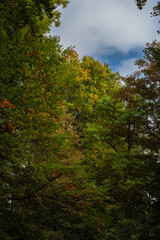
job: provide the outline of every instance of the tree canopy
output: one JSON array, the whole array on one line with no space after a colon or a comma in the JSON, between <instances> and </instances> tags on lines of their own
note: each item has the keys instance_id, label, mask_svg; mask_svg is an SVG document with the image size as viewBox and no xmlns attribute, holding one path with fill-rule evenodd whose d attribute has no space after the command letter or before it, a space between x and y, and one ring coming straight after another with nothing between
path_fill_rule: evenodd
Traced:
<instances>
[{"instance_id":1,"label":"tree canopy","mask_svg":"<svg viewBox=\"0 0 160 240\"><path fill-rule=\"evenodd\" d=\"M160 43L156 41L146 45L143 58L137 61L139 70L132 75L124 78L117 73L113 73L107 64L103 64L91 57L84 56L81 60L74 48L62 49L57 36L52 37L47 34L52 23L59 24L60 15L59 6L66 7L69 1L63 0L6 0L2 0L0 6L1 17L0 22L0 61L0 176L0 239L5 240L72 240L145 240L158 240L160 232L160 222L159 218L160 208L159 172L160 168L159 156L160 142ZM139 8L144 6L147 1L136 1ZM159 2L155 9L154 15L159 14Z\"/></svg>"}]
</instances>

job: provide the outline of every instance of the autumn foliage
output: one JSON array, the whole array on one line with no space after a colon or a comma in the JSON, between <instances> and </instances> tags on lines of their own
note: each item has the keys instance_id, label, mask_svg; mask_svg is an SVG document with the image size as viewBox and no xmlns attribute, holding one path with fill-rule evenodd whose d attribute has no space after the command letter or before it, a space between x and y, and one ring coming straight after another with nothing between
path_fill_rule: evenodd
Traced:
<instances>
[{"instance_id":1,"label":"autumn foliage","mask_svg":"<svg viewBox=\"0 0 160 240\"><path fill-rule=\"evenodd\" d=\"M160 138L160 86L159 82L160 60L160 44L156 41L146 45L145 57L137 61L139 71L125 78L111 71L108 64L103 64L91 57L85 56L81 59L73 48L64 49L60 46L58 37L52 37L47 34L53 21L58 26L60 17L59 6L65 7L68 2L64 0L28 1L17 0L7 1L2 0L0 6L1 22L0 33L1 38L0 45L0 157L0 239L5 240L34 240L140 240L144 239L153 240L158 240L160 226L159 213L160 196L159 185L160 179L159 175L160 167L159 160ZM146 1L136 1L139 8L144 5Z\"/></svg>"}]
</instances>

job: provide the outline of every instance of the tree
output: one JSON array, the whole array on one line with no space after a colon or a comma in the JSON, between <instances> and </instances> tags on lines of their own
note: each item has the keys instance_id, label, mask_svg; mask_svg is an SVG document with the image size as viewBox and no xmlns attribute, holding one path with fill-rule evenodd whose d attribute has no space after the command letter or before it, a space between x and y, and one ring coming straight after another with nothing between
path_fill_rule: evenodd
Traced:
<instances>
[{"instance_id":1,"label":"tree","mask_svg":"<svg viewBox=\"0 0 160 240\"><path fill-rule=\"evenodd\" d=\"M47 239L68 240L72 239L79 240L118 239L122 240L135 239L159 239L159 203L160 197L159 188L159 144L160 140L159 125L159 111L160 107L159 98L159 71L160 63L159 59L160 45L156 41L146 46L145 53L145 58L137 61L140 71L127 78L123 78L124 85L119 82L120 76L112 73L107 64L102 64L91 57L85 57L81 60L73 49L62 50L59 44L59 38L44 35L49 29L51 22L58 24L60 14L57 10L58 5L66 6L68 1L40 1L35 0L27 1L14 1L2 1L0 9L1 15L1 24L0 33L2 38L0 52L1 63L0 68L0 159L0 194L1 198L0 207L1 212L0 221L0 237L5 240L28 239L42 240ZM147 1L136 1L140 9ZM155 9L158 15L158 7Z\"/></svg>"},{"instance_id":2,"label":"tree","mask_svg":"<svg viewBox=\"0 0 160 240\"><path fill-rule=\"evenodd\" d=\"M159 77L159 43L155 42L148 44L145 50L145 58L136 62L142 70L127 78L122 78L125 83L122 87L113 88L111 92L98 99L93 111L92 117L84 130L84 144L87 156L86 163L100 191L98 195L103 203L102 206L101 218L104 212L107 217L103 223L105 226L102 231L106 238L121 239L158 239L159 233L159 222L154 223L159 213L159 192L157 188L159 181L157 174L159 170L159 135Z\"/></svg>"},{"instance_id":3,"label":"tree","mask_svg":"<svg viewBox=\"0 0 160 240\"><path fill-rule=\"evenodd\" d=\"M157 6L156 4L153 8L153 12L150 14L153 16L159 16L160 14L160 2L157 2ZM146 5L147 1L148 0L136 0L136 4L139 10L143 10L141 9ZM159 29L157 32L160 33Z\"/></svg>"},{"instance_id":4,"label":"tree","mask_svg":"<svg viewBox=\"0 0 160 240\"><path fill-rule=\"evenodd\" d=\"M145 51L145 55L144 59L140 59L137 63L140 69L142 70L125 79L126 84L120 91L120 100L125 102L126 110L129 114L126 115L126 122L130 124L123 127L128 129L127 130L125 138L127 142L129 152L128 156L130 160L127 165L128 165L127 169L129 173L129 184L134 190L134 194L138 189L138 200L134 196L134 200L130 199L130 203L135 205L138 210L144 214L139 216L137 219L141 220L136 228L139 229L137 233L137 239L158 239L159 231L159 221L155 222L156 217L159 213L159 191L156 186L159 182L159 177L156 175L159 170L159 144L160 140L159 125L159 79L159 65L155 57L155 52L159 51L159 45L156 41L151 44L147 44ZM131 219L135 214L135 209L133 209L134 215L131 214ZM129 193L127 190L127 194L129 197ZM135 185L137 189L134 189Z\"/></svg>"},{"instance_id":5,"label":"tree","mask_svg":"<svg viewBox=\"0 0 160 240\"><path fill-rule=\"evenodd\" d=\"M113 74L109 68L108 65L104 65L98 61L91 57L83 57L82 61L79 60L78 55L73 49L66 49L63 54L66 61L66 69L68 69L68 73L66 75L66 80L68 87L65 92L66 100L68 104L71 111L75 117L75 124L78 131L82 132L88 122L90 122L93 116L94 109L99 99L100 98L110 92L115 84L116 74Z\"/></svg>"},{"instance_id":6,"label":"tree","mask_svg":"<svg viewBox=\"0 0 160 240\"><path fill-rule=\"evenodd\" d=\"M0 206L1 212L1 216L0 221L1 229L0 233L1 239L36 239L99 239L100 235L99 228L99 223L96 217L97 216L93 207L98 201L95 197L95 185L85 170L82 160L84 158L79 138L79 134L74 130L76 115L79 103L83 108L89 115L94 104L92 94L96 89L91 90L89 86L85 89L90 89L89 93L86 97L84 92L85 82L81 86L82 95L79 102L77 92L76 95L70 93L71 89L76 89L77 80L79 74L85 80L86 71L79 65L75 68L75 62L67 62L61 52L58 38L43 36L51 22L51 9L44 5L35 5L36 1L16 2L16 1L6 6L3 2L2 15L2 25L1 60L2 58L0 89L1 93L0 106L1 145L0 149L1 159L1 176L0 180L1 184L1 202ZM25 17L17 20L16 15L22 15L25 11ZM73 106L74 111L71 111L71 98L75 100ZM72 77L69 81L68 66L72 73ZM54 7L67 1L57 1ZM88 95L90 102L89 106L85 105ZM55 21L58 16L54 13L52 17ZM98 62L98 67L103 68ZM6 27L10 26L11 31ZM89 74L86 78L90 79Z\"/></svg>"},{"instance_id":7,"label":"tree","mask_svg":"<svg viewBox=\"0 0 160 240\"><path fill-rule=\"evenodd\" d=\"M137 7L138 7L140 11L146 3L148 1L146 0L136 0Z\"/></svg>"},{"instance_id":8,"label":"tree","mask_svg":"<svg viewBox=\"0 0 160 240\"><path fill-rule=\"evenodd\" d=\"M71 124L71 117L68 113L65 118L67 110L64 99L62 85L64 79L63 60L60 54L60 48L56 37L51 38L43 36L52 20L57 21L60 15L54 9L61 4L65 5L68 1L56 1L52 6L51 1L45 1L44 5L41 1L15 1L6 3L2 1L1 8L1 34L2 38L1 45L1 77L0 81L1 91L0 107L1 143L0 149L1 159L1 206L1 239L33 239L43 239L55 237L62 238L64 228L59 229L56 224L57 218L49 222L42 219L47 218L48 208L54 204L58 207L53 208L52 214L55 214L56 208L61 209L56 213L64 212L59 221L71 211L73 215L78 215L73 209L75 205L71 193L71 189L67 190L67 181L71 182L82 177L77 178L78 167L78 163L82 155L78 149L78 137L74 131L68 123L69 119ZM77 160L76 171L75 169L75 160ZM69 192L64 194L64 190ZM60 200L65 197L64 201ZM53 224L55 227L53 231Z\"/></svg>"}]
</instances>

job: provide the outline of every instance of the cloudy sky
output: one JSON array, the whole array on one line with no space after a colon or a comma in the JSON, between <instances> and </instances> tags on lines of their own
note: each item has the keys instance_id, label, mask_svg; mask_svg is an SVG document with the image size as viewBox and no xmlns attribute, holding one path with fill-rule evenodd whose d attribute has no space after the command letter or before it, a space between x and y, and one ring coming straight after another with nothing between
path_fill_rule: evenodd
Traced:
<instances>
[{"instance_id":1,"label":"cloudy sky","mask_svg":"<svg viewBox=\"0 0 160 240\"><path fill-rule=\"evenodd\" d=\"M158 21L159 19L155 17L150 18L150 12L152 11L152 7L156 5L157 0L149 0L146 6L142 10L138 10L134 0L70 0L68 7L62 10L61 25L59 28L52 27L51 32L54 35L59 35L61 39L61 43L65 48L69 46L74 46L80 57L87 56L92 56L102 62L110 63L109 64L113 71L118 71L123 75L132 73L136 68L134 65L134 61L143 55L142 51L145 47L145 43L151 41L160 37L157 33L157 29L159 28Z\"/></svg>"}]
</instances>

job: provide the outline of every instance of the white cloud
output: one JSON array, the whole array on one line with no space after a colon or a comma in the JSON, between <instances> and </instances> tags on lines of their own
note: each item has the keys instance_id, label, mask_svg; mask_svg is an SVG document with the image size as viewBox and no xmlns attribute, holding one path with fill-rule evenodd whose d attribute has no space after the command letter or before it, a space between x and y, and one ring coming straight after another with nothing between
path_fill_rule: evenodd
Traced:
<instances>
[{"instance_id":1,"label":"white cloud","mask_svg":"<svg viewBox=\"0 0 160 240\"><path fill-rule=\"evenodd\" d=\"M133 73L138 70L138 66L134 64L137 59L138 58L130 58L126 60L123 60L121 61L119 66L117 67L117 71L119 72L121 76L125 76L124 77Z\"/></svg>"},{"instance_id":2,"label":"white cloud","mask_svg":"<svg viewBox=\"0 0 160 240\"><path fill-rule=\"evenodd\" d=\"M158 37L157 31L158 27L158 19L149 17L152 10L151 3L154 7L157 1L155 0L149 1L142 11L139 11L137 8L134 0L71 0L67 8L63 10L62 15L61 22L61 26L57 29L53 27L52 29L52 33L61 36L61 42L64 47L72 46L76 46L76 49L82 58L83 55L102 55L110 53L114 49L123 53L126 53L132 49L141 47L144 48L146 42L150 42Z\"/></svg>"}]
</instances>

